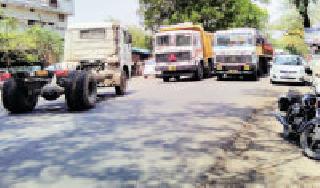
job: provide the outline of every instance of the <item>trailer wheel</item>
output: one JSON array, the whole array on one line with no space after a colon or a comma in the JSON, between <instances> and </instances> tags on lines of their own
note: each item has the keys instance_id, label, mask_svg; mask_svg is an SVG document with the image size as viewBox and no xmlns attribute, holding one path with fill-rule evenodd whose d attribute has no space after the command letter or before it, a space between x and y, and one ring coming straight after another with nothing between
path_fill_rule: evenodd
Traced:
<instances>
[{"instance_id":1,"label":"trailer wheel","mask_svg":"<svg viewBox=\"0 0 320 188\"><path fill-rule=\"evenodd\" d=\"M32 92L29 92L27 88L25 87L19 87L14 79L10 79L4 83L2 95L3 104L6 109L12 113L23 113L32 111L35 107L38 101L38 96Z\"/></svg>"},{"instance_id":2,"label":"trailer wheel","mask_svg":"<svg viewBox=\"0 0 320 188\"><path fill-rule=\"evenodd\" d=\"M120 82L120 86L116 86L115 89L116 95L120 95L121 96L125 95L127 87L127 80L126 76L124 72L122 72L121 75Z\"/></svg>"},{"instance_id":3,"label":"trailer wheel","mask_svg":"<svg viewBox=\"0 0 320 188\"><path fill-rule=\"evenodd\" d=\"M304 130L300 137L300 144L304 151L304 154L309 157L313 159L320 160L320 140L317 139L315 135L319 133L315 133L315 126L312 127L314 128L308 128Z\"/></svg>"},{"instance_id":4,"label":"trailer wheel","mask_svg":"<svg viewBox=\"0 0 320 188\"><path fill-rule=\"evenodd\" d=\"M67 103L69 110L73 111L77 111L86 110L91 108L95 106L96 101L97 97L97 84L96 80L93 75L85 71L80 72L77 71L72 73L69 76L69 81L66 86L66 91L65 95Z\"/></svg>"}]
</instances>

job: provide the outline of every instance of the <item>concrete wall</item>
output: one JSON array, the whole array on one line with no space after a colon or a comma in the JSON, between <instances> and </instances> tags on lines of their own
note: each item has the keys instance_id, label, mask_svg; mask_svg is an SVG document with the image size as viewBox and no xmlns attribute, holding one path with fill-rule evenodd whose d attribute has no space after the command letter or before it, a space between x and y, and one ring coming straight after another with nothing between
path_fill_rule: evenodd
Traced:
<instances>
[{"instance_id":1,"label":"concrete wall","mask_svg":"<svg viewBox=\"0 0 320 188\"><path fill-rule=\"evenodd\" d=\"M31 1L25 0L0 0L0 4L7 6L5 7L1 6L0 8L2 12L3 12L5 16L14 17L19 20L19 28L23 30L30 26L30 20L34 20L38 23L41 23L44 27L60 33L63 38L67 27L68 16L73 14L73 0L58 0L57 6L49 4L49 0L35 0ZM58 19L63 15L64 20Z\"/></svg>"}]
</instances>

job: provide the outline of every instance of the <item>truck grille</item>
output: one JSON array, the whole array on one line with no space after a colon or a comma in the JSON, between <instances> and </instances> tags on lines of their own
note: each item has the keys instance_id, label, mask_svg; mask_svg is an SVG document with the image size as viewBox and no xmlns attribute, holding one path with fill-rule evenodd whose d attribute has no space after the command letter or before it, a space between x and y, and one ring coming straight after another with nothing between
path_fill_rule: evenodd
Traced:
<instances>
[{"instance_id":1,"label":"truck grille","mask_svg":"<svg viewBox=\"0 0 320 188\"><path fill-rule=\"evenodd\" d=\"M251 63L252 61L252 57L249 55L220 55L216 56L216 62L219 63Z\"/></svg>"},{"instance_id":2,"label":"truck grille","mask_svg":"<svg viewBox=\"0 0 320 188\"><path fill-rule=\"evenodd\" d=\"M169 57L169 56L174 54L176 57L176 61L178 62L187 61L191 60L191 53L189 52L175 52L171 53L157 54L156 55L156 61L157 63L166 62L170 62Z\"/></svg>"},{"instance_id":3,"label":"truck grille","mask_svg":"<svg viewBox=\"0 0 320 188\"><path fill-rule=\"evenodd\" d=\"M299 72L295 71L287 71L281 70L280 73L289 74L295 74Z\"/></svg>"}]
</instances>

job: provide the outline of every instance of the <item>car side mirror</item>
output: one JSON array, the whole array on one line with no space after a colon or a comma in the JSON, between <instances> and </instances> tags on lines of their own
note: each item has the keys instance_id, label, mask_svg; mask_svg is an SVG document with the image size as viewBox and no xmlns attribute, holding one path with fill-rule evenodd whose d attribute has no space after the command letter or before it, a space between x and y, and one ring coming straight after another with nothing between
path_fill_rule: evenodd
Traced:
<instances>
[{"instance_id":1,"label":"car side mirror","mask_svg":"<svg viewBox=\"0 0 320 188\"><path fill-rule=\"evenodd\" d=\"M305 68L305 72L306 74L311 76L313 74L313 70L312 72L311 68L307 67L309 68Z\"/></svg>"}]
</instances>

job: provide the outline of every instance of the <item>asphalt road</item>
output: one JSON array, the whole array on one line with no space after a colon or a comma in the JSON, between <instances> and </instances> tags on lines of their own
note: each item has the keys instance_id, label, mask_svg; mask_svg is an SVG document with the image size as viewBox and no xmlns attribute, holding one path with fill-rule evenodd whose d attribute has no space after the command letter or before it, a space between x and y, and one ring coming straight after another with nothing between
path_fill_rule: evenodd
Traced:
<instances>
[{"instance_id":1,"label":"asphalt road","mask_svg":"<svg viewBox=\"0 0 320 188\"><path fill-rule=\"evenodd\" d=\"M34 113L19 115L8 114L1 106L0 115L0 188L13 187L34 188L39 187L76 188L102 187L194 187L198 176L214 163L214 158L217 150L233 132L239 129L244 121L249 118L253 110L260 107L264 104L264 99L278 96L289 88L285 86L271 86L266 78L256 82L246 82L234 81L218 82L214 79L205 80L201 82L191 82L187 81L166 83L156 79L148 79L136 78L131 80L128 95L123 97L116 97L112 89L101 91L96 108L86 112L70 113L66 110L63 98L55 102L40 101Z\"/></svg>"}]
</instances>

